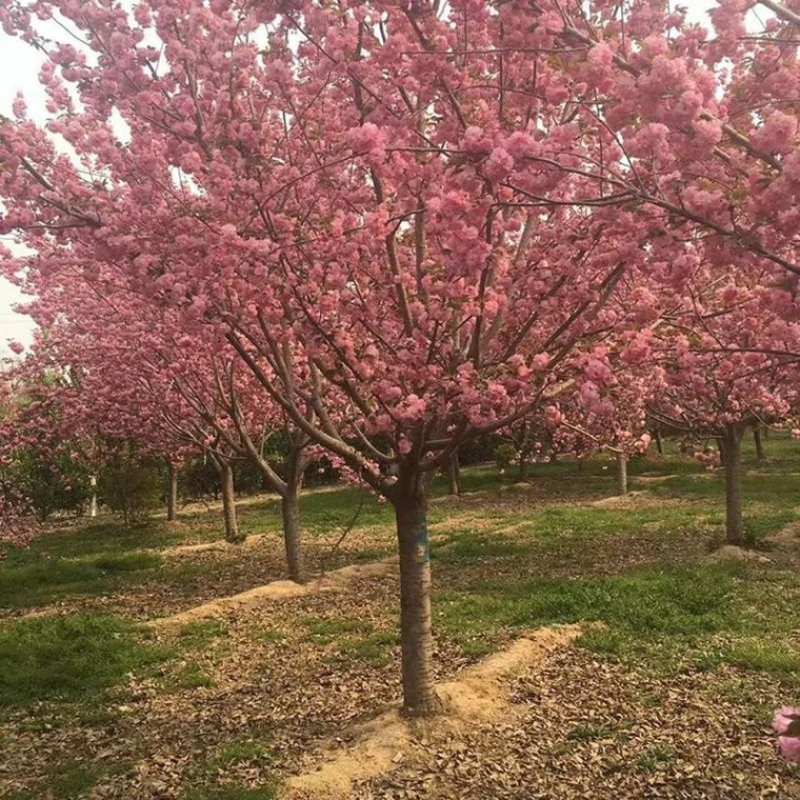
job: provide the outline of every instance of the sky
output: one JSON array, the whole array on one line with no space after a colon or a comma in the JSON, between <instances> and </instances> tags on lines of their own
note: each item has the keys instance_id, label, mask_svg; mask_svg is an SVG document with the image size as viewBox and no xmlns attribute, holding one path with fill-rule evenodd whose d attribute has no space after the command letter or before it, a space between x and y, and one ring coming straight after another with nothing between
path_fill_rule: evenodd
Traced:
<instances>
[{"instance_id":1,"label":"sky","mask_svg":"<svg viewBox=\"0 0 800 800\"><path fill-rule=\"evenodd\" d=\"M37 121L43 122L45 95L38 83L38 73L42 58L33 49L6 35L0 31L0 114L10 115L12 102L19 91L23 94L27 102L30 115ZM10 355L7 346L8 341L15 340L27 346L32 340L34 326L29 318L14 311L14 305L23 299L18 289L0 276L0 360ZM682 4L688 7L691 21L707 22L706 10L714 5L713 0L687 0Z\"/></svg>"},{"instance_id":2,"label":"sky","mask_svg":"<svg viewBox=\"0 0 800 800\"><path fill-rule=\"evenodd\" d=\"M10 115L12 102L17 92L22 92L28 101L31 111L43 108L45 96L38 83L37 79L41 58L33 49L0 32L0 114ZM17 288L4 279L0 277L0 359L10 355L6 345L9 340L15 340L27 345L31 342L34 326L29 318L14 311L13 306L23 298Z\"/></svg>"}]
</instances>

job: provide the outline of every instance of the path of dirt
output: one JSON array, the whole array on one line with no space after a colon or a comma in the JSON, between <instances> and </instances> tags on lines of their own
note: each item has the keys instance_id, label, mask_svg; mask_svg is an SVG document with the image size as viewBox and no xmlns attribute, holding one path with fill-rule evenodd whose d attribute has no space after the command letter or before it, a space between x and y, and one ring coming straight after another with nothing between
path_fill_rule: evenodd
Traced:
<instances>
[{"instance_id":1,"label":"path of dirt","mask_svg":"<svg viewBox=\"0 0 800 800\"><path fill-rule=\"evenodd\" d=\"M156 618L147 623L148 627L161 628L183 624L220 616L266 602L306 596L340 590L354 580L393 574L397 569L397 559L391 558L382 561L346 566L303 584L287 580L274 581L232 596L220 598L166 617Z\"/></svg>"}]
</instances>

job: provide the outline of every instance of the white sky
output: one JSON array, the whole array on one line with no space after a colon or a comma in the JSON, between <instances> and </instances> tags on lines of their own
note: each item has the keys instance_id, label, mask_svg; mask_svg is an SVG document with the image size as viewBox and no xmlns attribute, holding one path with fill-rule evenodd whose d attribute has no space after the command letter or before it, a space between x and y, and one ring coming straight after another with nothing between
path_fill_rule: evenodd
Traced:
<instances>
[{"instance_id":1,"label":"white sky","mask_svg":"<svg viewBox=\"0 0 800 800\"><path fill-rule=\"evenodd\" d=\"M45 96L38 83L38 74L42 58L30 47L0 32L0 114L10 116L12 102L18 91L23 94L27 102L30 115L39 122L43 122L45 118L44 106ZM32 341L33 324L29 318L14 311L14 305L22 299L19 290L0 276L0 359L9 355L6 345L9 340L15 340L27 345ZM689 8L689 17L694 21L707 22L706 10L716 4L711 0L684 0L681 4Z\"/></svg>"}]
</instances>

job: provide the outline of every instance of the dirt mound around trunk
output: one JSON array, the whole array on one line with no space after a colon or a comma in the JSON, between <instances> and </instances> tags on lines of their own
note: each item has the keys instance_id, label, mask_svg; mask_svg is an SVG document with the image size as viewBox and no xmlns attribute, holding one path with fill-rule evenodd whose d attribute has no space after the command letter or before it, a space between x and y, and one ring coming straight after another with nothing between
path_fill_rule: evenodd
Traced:
<instances>
[{"instance_id":1,"label":"dirt mound around trunk","mask_svg":"<svg viewBox=\"0 0 800 800\"><path fill-rule=\"evenodd\" d=\"M581 633L581 626L574 625L557 628L544 628L516 641L508 648L463 671L457 679L438 685L437 691L444 704L444 713L432 719L406 720L397 711L387 712L353 732L354 743L345 748L329 751L315 770L289 778L280 796L285 800L321 800L348 797L355 783L387 773L402 762L424 757L432 741L459 734L468 725L493 722L517 713L510 701L511 677L544 661L552 652L573 642Z\"/></svg>"},{"instance_id":2,"label":"dirt mound around trunk","mask_svg":"<svg viewBox=\"0 0 800 800\"><path fill-rule=\"evenodd\" d=\"M748 561L764 563L769 563L771 559L756 551L733 545L724 545L708 555L704 560L708 563L719 563L729 561Z\"/></svg>"}]
</instances>

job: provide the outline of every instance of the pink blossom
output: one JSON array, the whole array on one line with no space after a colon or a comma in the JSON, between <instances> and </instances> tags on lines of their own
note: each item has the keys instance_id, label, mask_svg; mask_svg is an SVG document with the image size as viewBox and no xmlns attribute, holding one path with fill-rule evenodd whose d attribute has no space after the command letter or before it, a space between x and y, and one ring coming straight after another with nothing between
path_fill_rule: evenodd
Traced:
<instances>
[{"instance_id":1,"label":"pink blossom","mask_svg":"<svg viewBox=\"0 0 800 800\"><path fill-rule=\"evenodd\" d=\"M553 426L559 425L563 419L563 415L557 406L551 405L545 409L545 419L548 425Z\"/></svg>"},{"instance_id":2,"label":"pink blossom","mask_svg":"<svg viewBox=\"0 0 800 800\"><path fill-rule=\"evenodd\" d=\"M181 169L188 174L192 174L201 171L203 164L201 157L196 151L190 151L182 156L180 163Z\"/></svg>"},{"instance_id":3,"label":"pink blossom","mask_svg":"<svg viewBox=\"0 0 800 800\"><path fill-rule=\"evenodd\" d=\"M797 134L798 123L795 117L780 111L773 111L767 118L763 125L756 131L752 138L755 145L760 149L766 152L781 154L791 153L796 147L795 139Z\"/></svg>"},{"instance_id":4,"label":"pink blossom","mask_svg":"<svg viewBox=\"0 0 800 800\"><path fill-rule=\"evenodd\" d=\"M354 128L348 131L348 143L355 153L366 154L376 152L381 153L386 146L387 138L385 131L373 123L367 122L357 128Z\"/></svg>"},{"instance_id":5,"label":"pink blossom","mask_svg":"<svg viewBox=\"0 0 800 800\"><path fill-rule=\"evenodd\" d=\"M774 731L780 735L800 736L800 708L796 707L785 706L777 709L774 714L772 725Z\"/></svg>"},{"instance_id":6,"label":"pink blossom","mask_svg":"<svg viewBox=\"0 0 800 800\"><path fill-rule=\"evenodd\" d=\"M491 153L484 165L484 173L491 181L500 181L506 178L511 172L514 166L514 159L504 148L495 148Z\"/></svg>"},{"instance_id":7,"label":"pink blossom","mask_svg":"<svg viewBox=\"0 0 800 800\"><path fill-rule=\"evenodd\" d=\"M800 763L800 737L779 736L778 741L781 754L786 761L794 763Z\"/></svg>"}]
</instances>

